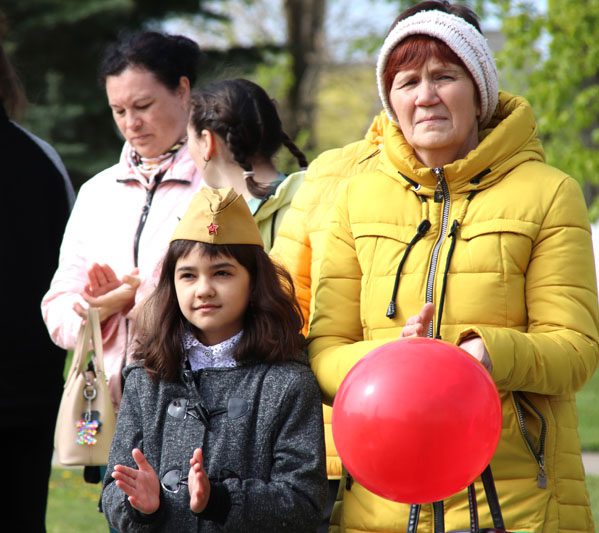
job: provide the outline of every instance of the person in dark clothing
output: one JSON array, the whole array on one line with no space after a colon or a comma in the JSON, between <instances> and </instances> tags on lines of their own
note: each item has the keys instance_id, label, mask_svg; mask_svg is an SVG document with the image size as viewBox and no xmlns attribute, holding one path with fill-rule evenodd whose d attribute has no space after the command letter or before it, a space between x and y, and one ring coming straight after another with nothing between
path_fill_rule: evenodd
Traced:
<instances>
[{"instance_id":1,"label":"person in dark clothing","mask_svg":"<svg viewBox=\"0 0 599 533\"><path fill-rule=\"evenodd\" d=\"M54 344L49 336L41 314L40 303L58 263L59 248L74 196L73 188L60 157L53 148L11 119L19 116L25 105L25 93L5 52L2 42L4 32L0 30L0 157L2 161L3 191L2 228L2 268L4 312L2 335L3 354L0 360L0 439L3 451L3 477L9 484L4 491L2 505L4 517L18 517L19 530L31 532L45 532L45 517L52 458L55 421L63 387L63 370L66 352Z\"/></svg>"}]
</instances>

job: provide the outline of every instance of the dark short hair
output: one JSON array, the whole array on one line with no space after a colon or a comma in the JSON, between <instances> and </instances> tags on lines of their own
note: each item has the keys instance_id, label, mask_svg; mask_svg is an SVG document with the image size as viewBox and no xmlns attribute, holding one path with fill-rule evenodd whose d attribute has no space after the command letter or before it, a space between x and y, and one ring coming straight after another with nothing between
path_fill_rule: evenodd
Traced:
<instances>
[{"instance_id":1,"label":"dark short hair","mask_svg":"<svg viewBox=\"0 0 599 533\"><path fill-rule=\"evenodd\" d=\"M275 103L261 86L247 79L228 79L210 83L205 87L192 93L191 100L191 113L189 123L198 135L205 129L217 134L222 138L238 164L246 171L253 170L251 159L257 157L270 160L283 144L297 160L300 168L307 168L307 158L283 130L282 123ZM247 179L248 188L253 195L259 198L267 196L271 191L262 187L253 179Z\"/></svg>"},{"instance_id":2,"label":"dark short hair","mask_svg":"<svg viewBox=\"0 0 599 533\"><path fill-rule=\"evenodd\" d=\"M182 314L176 295L175 284L175 269L178 258L186 256L195 249L199 249L200 253L211 258L222 256L235 258L250 274L250 291L249 304L245 314L243 332L235 357L238 362L264 361L275 362L299 359L306 341L301 333L303 325L303 317L295 296L294 286L290 275L284 268L272 261L262 247L255 245L216 245L187 240L176 240L171 242L165 256L157 286L140 311L136 327L136 347L132 358L144 361L144 366L153 379L177 380L183 360L182 339L186 329L195 329Z\"/></svg>"},{"instance_id":3,"label":"dark short hair","mask_svg":"<svg viewBox=\"0 0 599 533\"><path fill-rule=\"evenodd\" d=\"M104 87L107 76L115 76L120 74L129 67L141 67L153 73L158 80L170 90L175 90L179 85L181 76L188 77L191 87L195 84L203 58L203 54L196 42L182 35L174 35L153 31L143 31L132 33L121 33L118 40L106 47L99 69L98 75L100 84Z\"/></svg>"}]
</instances>

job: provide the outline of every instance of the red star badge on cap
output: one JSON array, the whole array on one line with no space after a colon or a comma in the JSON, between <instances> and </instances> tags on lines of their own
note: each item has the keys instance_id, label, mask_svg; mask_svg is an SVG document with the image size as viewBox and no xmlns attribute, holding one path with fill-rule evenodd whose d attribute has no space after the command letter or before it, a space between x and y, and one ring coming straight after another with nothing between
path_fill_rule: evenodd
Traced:
<instances>
[{"instance_id":1,"label":"red star badge on cap","mask_svg":"<svg viewBox=\"0 0 599 533\"><path fill-rule=\"evenodd\" d=\"M207 226L209 234L211 235L215 235L218 233L218 229L219 225L214 223L211 223L211 224Z\"/></svg>"}]
</instances>

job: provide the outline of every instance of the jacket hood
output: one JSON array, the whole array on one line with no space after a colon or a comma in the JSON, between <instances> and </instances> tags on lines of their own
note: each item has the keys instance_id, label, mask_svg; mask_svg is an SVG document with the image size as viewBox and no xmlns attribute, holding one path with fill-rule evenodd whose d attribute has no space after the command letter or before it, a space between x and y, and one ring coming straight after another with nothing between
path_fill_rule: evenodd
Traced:
<instances>
[{"instance_id":1,"label":"jacket hood","mask_svg":"<svg viewBox=\"0 0 599 533\"><path fill-rule=\"evenodd\" d=\"M393 122L389 118L384 110L375 116L366 133L364 138L371 143L377 145L382 145L384 141L384 135L386 130L394 126Z\"/></svg>"},{"instance_id":2,"label":"jacket hood","mask_svg":"<svg viewBox=\"0 0 599 533\"><path fill-rule=\"evenodd\" d=\"M540 141L537 136L537 126L531 106L525 98L500 91L498 106L488 127L479 132L479 145L464 158L443 166L445 177L451 191L455 193L467 193L473 190L485 189L501 179L515 167L526 161L544 161L544 154ZM401 182L407 187L414 187L420 195L433 196L437 181L430 168L423 165L417 158L412 147L408 143L397 125L390 123L384 130L384 149L379 168Z\"/></svg>"},{"instance_id":3,"label":"jacket hood","mask_svg":"<svg viewBox=\"0 0 599 533\"><path fill-rule=\"evenodd\" d=\"M273 194L266 198L262 203L254 215L254 219L258 223L269 218L282 207L290 204L292 198L302 182L304 177L305 171L299 171L289 175L278 185Z\"/></svg>"},{"instance_id":4,"label":"jacket hood","mask_svg":"<svg viewBox=\"0 0 599 533\"><path fill-rule=\"evenodd\" d=\"M137 370L145 372L144 363L145 362L137 360L127 364L122 370L122 374L123 382L131 372Z\"/></svg>"}]
</instances>

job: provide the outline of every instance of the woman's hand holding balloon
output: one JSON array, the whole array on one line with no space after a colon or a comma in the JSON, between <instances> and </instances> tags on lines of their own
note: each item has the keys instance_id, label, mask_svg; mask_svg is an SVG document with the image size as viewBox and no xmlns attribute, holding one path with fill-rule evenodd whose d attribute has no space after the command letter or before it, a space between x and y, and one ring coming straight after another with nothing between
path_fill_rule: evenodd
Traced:
<instances>
[{"instance_id":1,"label":"woman's hand holding balloon","mask_svg":"<svg viewBox=\"0 0 599 533\"><path fill-rule=\"evenodd\" d=\"M470 354L470 355L476 359L491 373L493 366L489 355L481 338L477 336L470 336L460 343L459 347Z\"/></svg>"},{"instance_id":2,"label":"woman's hand holding balloon","mask_svg":"<svg viewBox=\"0 0 599 533\"><path fill-rule=\"evenodd\" d=\"M425 337L432 321L434 313L434 305L430 302L424 304L418 315L414 315L408 318L404 327L401 333L401 338L418 337ZM467 338L460 343L459 347L468 353L482 364L491 373L493 366L489 355L481 338L475 335Z\"/></svg>"}]
</instances>

